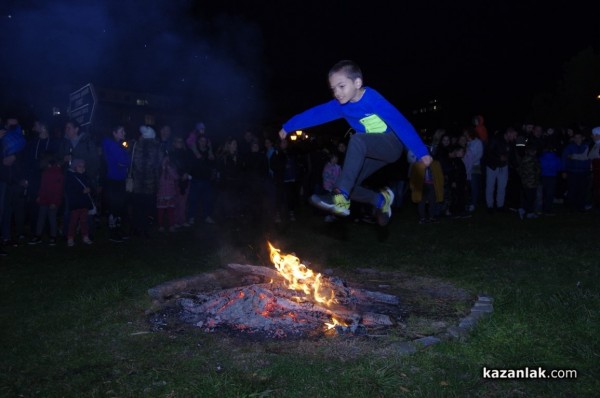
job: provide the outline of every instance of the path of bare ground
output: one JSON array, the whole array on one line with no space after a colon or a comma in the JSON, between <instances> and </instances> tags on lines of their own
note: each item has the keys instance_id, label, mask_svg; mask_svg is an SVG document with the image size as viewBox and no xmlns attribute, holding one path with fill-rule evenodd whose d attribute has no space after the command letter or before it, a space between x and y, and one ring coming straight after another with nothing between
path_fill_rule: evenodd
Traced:
<instances>
[{"instance_id":1,"label":"path of bare ground","mask_svg":"<svg viewBox=\"0 0 600 398\"><path fill-rule=\"evenodd\" d=\"M249 333L227 328L217 328L210 330L215 342L225 350L240 350L251 357L249 361L257 360L254 355L271 353L306 354L311 352L344 360L367 355L385 356L398 354L398 344L429 336L440 335L467 315L476 299L475 295L447 281L397 272L387 272L366 268L350 271L326 270L325 275L342 279L348 287L397 296L400 304L375 306L378 312L387 314L393 322L390 326L372 326L360 335L348 334L340 335L332 331L305 334L288 338L277 338L265 333ZM199 333L205 335L208 329L197 327L184 321L182 315L181 299L192 298L199 293L213 292L236 287L263 283L266 279L256 275L233 272L228 268L174 280L151 288L148 292L153 299L153 306L148 312L149 329L156 333L187 334ZM254 348L246 352L250 343ZM261 361L268 360L261 355Z\"/></svg>"}]
</instances>

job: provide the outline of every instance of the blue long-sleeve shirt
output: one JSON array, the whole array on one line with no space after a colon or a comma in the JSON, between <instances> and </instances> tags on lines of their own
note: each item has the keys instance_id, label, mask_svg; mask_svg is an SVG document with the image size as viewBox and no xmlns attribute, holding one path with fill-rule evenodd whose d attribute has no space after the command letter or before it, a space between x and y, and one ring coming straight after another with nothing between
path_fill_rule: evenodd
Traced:
<instances>
[{"instance_id":1,"label":"blue long-sleeve shirt","mask_svg":"<svg viewBox=\"0 0 600 398\"><path fill-rule=\"evenodd\" d=\"M102 142L103 153L106 163L106 178L110 180L123 181L126 179L129 167L131 166L131 154L118 142L111 138L105 137Z\"/></svg>"},{"instance_id":2,"label":"blue long-sleeve shirt","mask_svg":"<svg viewBox=\"0 0 600 398\"><path fill-rule=\"evenodd\" d=\"M428 154L428 150L412 125L396 108L374 89L367 87L360 101L341 104L335 99L307 110L293 117L283 125L284 131L289 132L315 126L339 119L345 119L357 133L386 133L393 132L409 150L413 152L418 159Z\"/></svg>"}]
</instances>

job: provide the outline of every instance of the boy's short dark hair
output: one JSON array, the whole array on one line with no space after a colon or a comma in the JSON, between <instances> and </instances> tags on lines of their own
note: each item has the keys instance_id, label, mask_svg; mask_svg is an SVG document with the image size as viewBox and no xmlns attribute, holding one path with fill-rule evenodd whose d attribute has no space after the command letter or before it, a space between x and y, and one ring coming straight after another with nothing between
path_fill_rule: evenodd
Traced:
<instances>
[{"instance_id":1,"label":"boy's short dark hair","mask_svg":"<svg viewBox=\"0 0 600 398\"><path fill-rule=\"evenodd\" d=\"M359 78L362 79L363 77L362 72L358 64L353 61L349 60L343 60L338 62L333 66L331 68L328 74L330 76L336 73L340 72L344 72L348 78L354 81Z\"/></svg>"}]
</instances>

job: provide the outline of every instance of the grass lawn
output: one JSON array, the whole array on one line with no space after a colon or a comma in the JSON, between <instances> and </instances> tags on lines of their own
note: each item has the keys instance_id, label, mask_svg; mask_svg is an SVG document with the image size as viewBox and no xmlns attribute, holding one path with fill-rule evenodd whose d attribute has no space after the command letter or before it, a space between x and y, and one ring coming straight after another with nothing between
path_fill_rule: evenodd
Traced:
<instances>
[{"instance_id":1,"label":"grass lawn","mask_svg":"<svg viewBox=\"0 0 600 398\"><path fill-rule=\"evenodd\" d=\"M301 209L297 222L260 231L247 227L200 225L173 234L110 245L101 229L93 246L49 247L45 244L7 249L9 256L1 258L0 397L462 397L594 397L600 392L600 261L599 257L600 215L575 213L522 221L513 214L478 214L466 220L446 220L434 225L418 225L412 207L398 213L387 228L344 221L326 225L311 209ZM347 336L295 341L256 341L188 330L153 331L146 318L152 303L146 290L168 280L218 269L233 261L267 266L267 238L284 252L294 252L318 271L328 268L342 272L364 267L446 280L475 294L482 293L493 296L495 313L479 322L466 341L449 340L404 356L396 349L397 335L377 340ZM483 380L482 367L497 369L577 369L577 379L547 380Z\"/></svg>"}]
</instances>

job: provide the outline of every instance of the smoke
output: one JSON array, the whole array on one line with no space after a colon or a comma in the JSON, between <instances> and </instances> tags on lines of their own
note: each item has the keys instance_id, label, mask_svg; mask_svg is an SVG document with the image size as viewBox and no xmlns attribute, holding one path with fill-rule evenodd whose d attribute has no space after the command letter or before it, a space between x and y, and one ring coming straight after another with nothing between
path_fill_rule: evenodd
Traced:
<instances>
[{"instance_id":1,"label":"smoke","mask_svg":"<svg viewBox=\"0 0 600 398\"><path fill-rule=\"evenodd\" d=\"M35 2L12 1L2 5L0 46L3 56L0 72L10 83L10 88L2 93L3 103L21 99L25 101L57 91L61 99L67 100L69 92L91 82L97 86L177 97L185 110L194 113L193 118L207 122L208 127L222 123L244 125L260 116L264 107L264 69L262 37L259 27L242 17L224 14L202 18L192 15L192 2L183 0L133 1L109 0L95 0L83 2L63 0L52 2L39 1Z\"/></svg>"}]
</instances>

